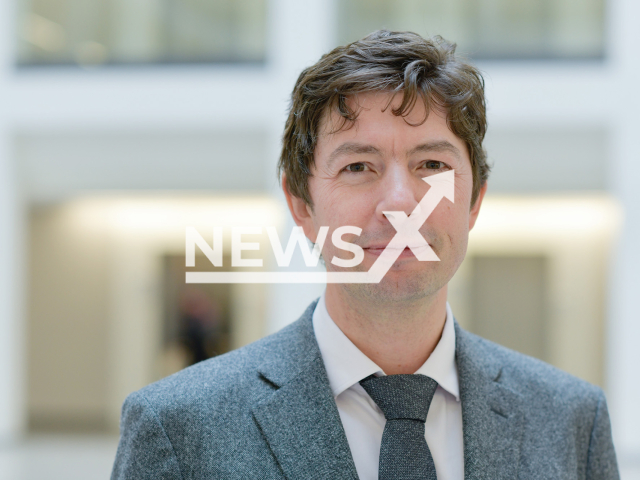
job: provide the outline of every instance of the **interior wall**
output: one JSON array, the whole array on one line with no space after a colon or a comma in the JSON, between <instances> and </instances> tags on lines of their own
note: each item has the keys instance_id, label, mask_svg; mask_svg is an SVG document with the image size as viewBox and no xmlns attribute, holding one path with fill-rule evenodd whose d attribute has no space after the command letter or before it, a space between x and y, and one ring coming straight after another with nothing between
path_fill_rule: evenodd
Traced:
<instances>
[{"instance_id":1,"label":"interior wall","mask_svg":"<svg viewBox=\"0 0 640 480\"><path fill-rule=\"evenodd\" d=\"M602 127L560 128L520 128L489 128L484 144L488 154L488 160L492 168L489 180L489 193L510 194L538 194L542 192L566 192L605 191L610 184L610 171L606 160L610 154L608 147L608 132Z\"/></svg>"},{"instance_id":2,"label":"interior wall","mask_svg":"<svg viewBox=\"0 0 640 480\"><path fill-rule=\"evenodd\" d=\"M28 377L27 397L29 424L30 430L99 430L105 427L107 364L108 258L107 240L99 231L80 228L65 208L40 206L31 208L29 215L29 278L27 351Z\"/></svg>"},{"instance_id":3,"label":"interior wall","mask_svg":"<svg viewBox=\"0 0 640 480\"><path fill-rule=\"evenodd\" d=\"M108 131L23 134L17 136L15 141L24 191L31 201L44 202L57 202L95 191L138 191L184 190L222 193L227 192L246 192L252 194L263 192L276 185L275 164L266 162L267 136L263 130L249 127L245 129L232 129L173 131L152 130L148 131Z\"/></svg>"},{"instance_id":4,"label":"interior wall","mask_svg":"<svg viewBox=\"0 0 640 480\"><path fill-rule=\"evenodd\" d=\"M122 403L128 394L168 374L163 363L163 261L168 254L184 258L185 226L193 226L205 235L215 225L225 225L225 246L230 244L230 226L236 224L279 225L281 221L275 202L264 197L226 198L183 197L172 195L140 198L108 197L32 207L29 219L29 254L30 270L28 290L28 412L30 428L34 431L118 431ZM232 285L229 296L231 308L230 346L235 349L264 336L268 298L266 285ZM267 247L268 239L266 233L253 239ZM248 251L246 257L261 253ZM265 268L272 266L266 257Z\"/></svg>"},{"instance_id":5,"label":"interior wall","mask_svg":"<svg viewBox=\"0 0 640 480\"><path fill-rule=\"evenodd\" d=\"M489 339L540 358L565 371L605 388L605 362L607 294L607 269L621 220L621 213L616 202L604 195L567 195L563 197L486 197L483 206L483 211L471 233L466 257L449 285L448 295L455 317L463 327L484 335ZM543 258L545 266L537 275L518 275L518 268L507 268L500 277L473 270L478 258L491 258L510 257L516 262L529 258ZM535 335L544 335L545 348L536 352L513 337L525 333L520 330L534 327L536 322L542 322ZM516 283L523 283L529 276L537 292L520 292L518 302L501 293L511 275ZM473 300L474 292L483 281L482 292L494 299L491 308L477 313ZM523 312L535 297L546 304L545 313ZM501 331L496 323L506 325L512 331ZM497 321L492 315L500 317Z\"/></svg>"},{"instance_id":6,"label":"interior wall","mask_svg":"<svg viewBox=\"0 0 640 480\"><path fill-rule=\"evenodd\" d=\"M548 297L548 259L542 256L474 255L471 259L472 281L472 294L470 300L472 305L471 330L482 337L487 338L507 347L548 362L548 323L549 318Z\"/></svg>"}]
</instances>

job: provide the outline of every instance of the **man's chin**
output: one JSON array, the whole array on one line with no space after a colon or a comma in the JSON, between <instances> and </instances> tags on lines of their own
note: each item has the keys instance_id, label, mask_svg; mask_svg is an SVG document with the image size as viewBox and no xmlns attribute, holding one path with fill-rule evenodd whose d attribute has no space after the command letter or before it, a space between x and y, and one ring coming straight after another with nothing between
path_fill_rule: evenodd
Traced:
<instances>
[{"instance_id":1,"label":"man's chin","mask_svg":"<svg viewBox=\"0 0 640 480\"><path fill-rule=\"evenodd\" d=\"M372 303L395 303L399 304L415 302L430 296L439 291L442 286L438 280L440 276L438 271L432 267L436 265L427 265L413 257L413 259L398 259L379 283L349 284L343 284L343 288L355 297L358 297Z\"/></svg>"}]
</instances>

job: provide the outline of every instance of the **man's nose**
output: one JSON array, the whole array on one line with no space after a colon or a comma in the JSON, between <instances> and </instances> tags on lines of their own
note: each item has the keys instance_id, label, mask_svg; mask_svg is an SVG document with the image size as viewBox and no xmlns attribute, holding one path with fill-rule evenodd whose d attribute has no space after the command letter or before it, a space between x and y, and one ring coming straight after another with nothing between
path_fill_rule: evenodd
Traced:
<instances>
[{"instance_id":1,"label":"man's nose","mask_svg":"<svg viewBox=\"0 0 640 480\"><path fill-rule=\"evenodd\" d=\"M409 216L418 204L422 195L425 193L428 188L424 181L412 173L405 167L396 167L388 170L381 180L381 197L376 209L376 214L381 218L386 218L383 211L403 211Z\"/></svg>"}]
</instances>

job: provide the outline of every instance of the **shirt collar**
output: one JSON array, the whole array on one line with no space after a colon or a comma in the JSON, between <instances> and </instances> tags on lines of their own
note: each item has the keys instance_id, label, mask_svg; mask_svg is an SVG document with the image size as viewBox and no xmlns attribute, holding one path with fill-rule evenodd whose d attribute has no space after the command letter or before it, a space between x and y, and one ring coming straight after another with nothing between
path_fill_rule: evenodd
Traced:
<instances>
[{"instance_id":1,"label":"shirt collar","mask_svg":"<svg viewBox=\"0 0 640 480\"><path fill-rule=\"evenodd\" d=\"M336 397L363 379L374 374L384 374L379 366L370 359L355 346L333 321L327 311L325 301L325 294L323 293L313 313L313 327L334 397ZM438 382L439 386L455 397L459 402L459 387L458 376L455 361L455 332L451 308L447 301L446 308L446 319L441 338L434 350L427 360L415 373L429 376Z\"/></svg>"}]
</instances>

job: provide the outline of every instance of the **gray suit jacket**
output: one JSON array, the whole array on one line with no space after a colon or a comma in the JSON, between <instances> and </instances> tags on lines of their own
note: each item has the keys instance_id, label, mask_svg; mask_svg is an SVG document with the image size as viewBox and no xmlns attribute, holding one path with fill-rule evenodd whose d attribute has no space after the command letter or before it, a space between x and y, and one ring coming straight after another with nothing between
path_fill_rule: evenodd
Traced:
<instances>
[{"instance_id":1,"label":"gray suit jacket","mask_svg":"<svg viewBox=\"0 0 640 480\"><path fill-rule=\"evenodd\" d=\"M124 402L121 425L121 437L111 479L151 480L252 479L358 479L356 471L312 327L313 302L298 321L279 332L243 348L195 365L130 395ZM466 332L456 324L456 359L459 375L463 422L465 479L619 479L605 398L601 390L541 362L511 351Z\"/></svg>"}]
</instances>

